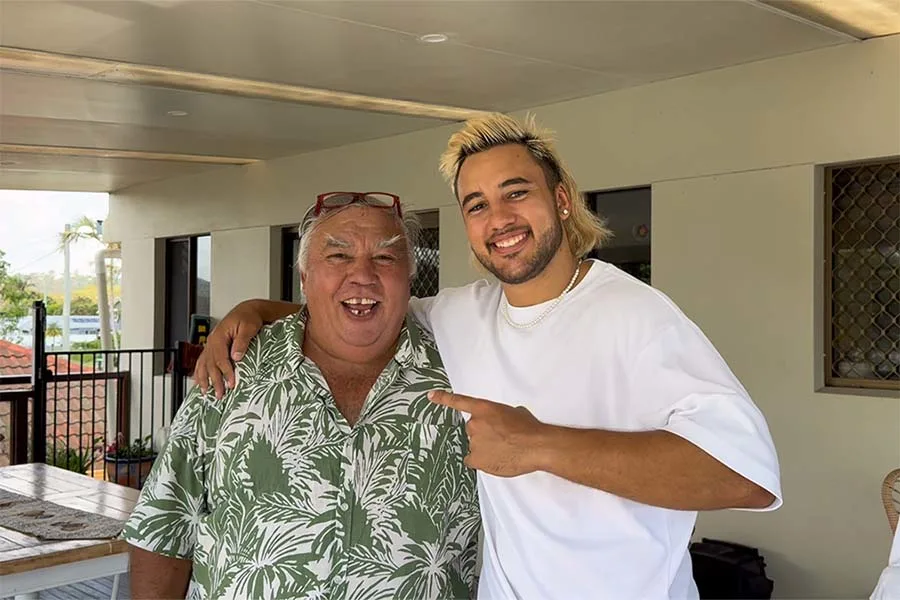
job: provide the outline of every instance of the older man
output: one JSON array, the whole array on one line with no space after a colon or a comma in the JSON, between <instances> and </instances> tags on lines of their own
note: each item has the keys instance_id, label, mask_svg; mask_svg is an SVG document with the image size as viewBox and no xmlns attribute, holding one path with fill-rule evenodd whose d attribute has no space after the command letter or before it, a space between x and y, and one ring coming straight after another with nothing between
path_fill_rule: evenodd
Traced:
<instances>
[{"instance_id":1,"label":"older man","mask_svg":"<svg viewBox=\"0 0 900 600\"><path fill-rule=\"evenodd\" d=\"M134 598L236 598L468 598L473 590L479 519L473 474L463 467L466 439L460 416L427 400L427 390L449 386L432 338L407 317L410 275L414 272L410 218L405 219L398 198L389 195L336 193L320 196L303 221L299 265L307 306L265 328L254 341L237 371L240 383L220 402L193 389L173 423L167 447L155 466L123 535L132 546L132 589Z\"/></svg>"}]
</instances>

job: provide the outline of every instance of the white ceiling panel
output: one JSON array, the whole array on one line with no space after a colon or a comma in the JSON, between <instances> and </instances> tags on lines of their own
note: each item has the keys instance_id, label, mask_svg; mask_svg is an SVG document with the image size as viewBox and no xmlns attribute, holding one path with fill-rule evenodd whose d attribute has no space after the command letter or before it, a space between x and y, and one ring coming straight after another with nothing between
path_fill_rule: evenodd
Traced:
<instances>
[{"instance_id":1,"label":"white ceiling panel","mask_svg":"<svg viewBox=\"0 0 900 600\"><path fill-rule=\"evenodd\" d=\"M245 137L224 132L212 133L182 129L138 126L127 124L63 119L4 116L0 130L0 143L87 148L99 148L113 150L132 150L142 152L177 152L183 154L227 156L237 158L253 158L264 159L309 151L311 146L294 140L266 139L255 137Z\"/></svg>"},{"instance_id":2,"label":"white ceiling panel","mask_svg":"<svg viewBox=\"0 0 900 600\"><path fill-rule=\"evenodd\" d=\"M128 159L103 159L82 157L50 156L34 154L14 154L2 153L0 157L0 189L30 189L64 191L104 191L121 189L134 184L204 172L213 169L242 168L234 166L203 165L165 161L155 161Z\"/></svg>"},{"instance_id":3,"label":"white ceiling panel","mask_svg":"<svg viewBox=\"0 0 900 600\"><path fill-rule=\"evenodd\" d=\"M266 138L298 139L304 135L300 128L315 132L338 127L338 136L344 129L357 130L366 123L369 129L360 133L364 136L373 135L380 136L443 124L437 120L365 113L357 111L299 105L274 101L160 88L121 85L95 81L6 73L0 75L0 99L3 114L22 116L122 123L151 127L178 128L197 131L217 131L230 122L229 132ZM174 110L189 112L186 117L172 117L167 113Z\"/></svg>"},{"instance_id":4,"label":"white ceiling panel","mask_svg":"<svg viewBox=\"0 0 900 600\"><path fill-rule=\"evenodd\" d=\"M311 151L343 144L379 138L442 125L444 121L294 104L258 99L139 86L129 86L79 79L0 73L0 113L3 119L0 129L0 143L48 144L53 131L62 131L71 142L57 141L52 144L152 151L164 151L264 158ZM184 117L168 116L174 110L188 112ZM48 120L45 131L41 120Z\"/></svg>"},{"instance_id":5,"label":"white ceiling panel","mask_svg":"<svg viewBox=\"0 0 900 600\"><path fill-rule=\"evenodd\" d=\"M624 83L671 77L816 48L847 40L813 26L764 10L750 2L730 0L656 0L497 2L426 1L420 10L408 10L409 1L320 1L258 0L291 10L331 16L345 21L416 33L444 33L450 36L450 45L461 45L580 69L617 78Z\"/></svg>"},{"instance_id":6,"label":"white ceiling panel","mask_svg":"<svg viewBox=\"0 0 900 600\"><path fill-rule=\"evenodd\" d=\"M310 2L286 0L193 1L165 4L129 0L72 2L4 0L1 35L4 45L344 91L482 109L511 110L788 53L799 52L847 40L823 30L740 1L648 0L551 2L461 1L388 2L380 0ZM415 36L432 32L450 32L451 42L443 44L421 44Z\"/></svg>"}]
</instances>

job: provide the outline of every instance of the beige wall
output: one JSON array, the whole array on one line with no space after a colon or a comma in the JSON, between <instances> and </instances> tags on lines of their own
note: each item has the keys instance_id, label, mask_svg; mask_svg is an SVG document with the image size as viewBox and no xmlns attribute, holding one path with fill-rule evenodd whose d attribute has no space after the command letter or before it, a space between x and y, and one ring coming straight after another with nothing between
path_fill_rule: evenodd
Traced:
<instances>
[{"instance_id":1,"label":"beige wall","mask_svg":"<svg viewBox=\"0 0 900 600\"><path fill-rule=\"evenodd\" d=\"M887 557L890 539L878 496L881 476L900 463L900 402L897 398L855 396L816 392L817 284L816 279L817 165L900 154L900 38L896 36L717 71L536 109L541 122L557 131L560 147L584 190L653 184L653 282L673 297L717 345L767 415L782 460L785 507L773 514L726 512L702 515L697 533L757 544L767 557L779 597L862 598L870 592ZM436 169L436 159L453 126L221 172L142 186L113 196L107 228L111 239L126 239L124 254L126 331L129 340L148 336L146 324L132 316L147 308L145 280L129 280L126 273L151 261L152 245L140 239L195 232L261 228L294 223L316 193L339 187L396 191L419 208L441 208L442 285L461 284L473 278L458 212ZM213 281L214 314L240 297L241 279L259 296L264 288L252 259L221 271L213 248L214 277L230 277L225 291ZM253 234L259 256L264 236Z\"/></svg>"},{"instance_id":2,"label":"beige wall","mask_svg":"<svg viewBox=\"0 0 900 600\"><path fill-rule=\"evenodd\" d=\"M281 240L279 228L263 227L248 228L211 232L211 263L210 310L213 315L221 316L237 303L250 297L280 299L280 284L278 277L281 261L279 247Z\"/></svg>"},{"instance_id":3,"label":"beige wall","mask_svg":"<svg viewBox=\"0 0 900 600\"><path fill-rule=\"evenodd\" d=\"M785 506L773 514L731 513L703 514L697 534L738 539L765 549L780 597L858 598L870 592L888 556L889 533L879 495L880 478L900 464L900 402L895 398L856 397L815 392L814 328L819 324L812 309L818 286L814 280L814 168L807 165L660 183L653 186L653 262L656 284L668 292L713 340L768 418L781 460ZM722 222L740 223L741 227L721 227Z\"/></svg>"},{"instance_id":4,"label":"beige wall","mask_svg":"<svg viewBox=\"0 0 900 600\"><path fill-rule=\"evenodd\" d=\"M122 241L122 265L128 265L127 272L123 267L122 278L122 348L150 348L161 347L164 338L162 328L158 326L164 317L164 297L162 293L164 282L164 245L152 238L130 238Z\"/></svg>"}]
</instances>

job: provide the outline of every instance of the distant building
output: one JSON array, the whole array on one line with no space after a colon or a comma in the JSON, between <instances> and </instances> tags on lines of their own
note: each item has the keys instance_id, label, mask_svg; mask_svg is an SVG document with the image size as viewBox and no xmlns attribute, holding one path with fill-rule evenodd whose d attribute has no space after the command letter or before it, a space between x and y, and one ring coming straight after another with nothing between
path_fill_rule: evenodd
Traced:
<instances>
[{"instance_id":1,"label":"distant building","mask_svg":"<svg viewBox=\"0 0 900 600\"><path fill-rule=\"evenodd\" d=\"M100 317L88 315L71 315L69 319L70 327L70 331L72 335L88 335L96 337L100 334ZM20 319L18 323L18 328L21 333L31 337L33 326L33 316L27 316ZM46 318L47 326L55 325L62 331L64 324L64 317L60 315L48 315Z\"/></svg>"},{"instance_id":2,"label":"distant building","mask_svg":"<svg viewBox=\"0 0 900 600\"><path fill-rule=\"evenodd\" d=\"M100 317L95 315L72 315L69 320L70 326L70 342L90 342L99 339L100 333ZM17 341L26 347L30 347L33 333L33 316L26 316L18 320L17 330L21 337ZM60 315L47 315L46 320L47 327L55 326L62 332L64 323L64 317ZM61 336L47 336L47 343L48 349L61 345Z\"/></svg>"}]
</instances>

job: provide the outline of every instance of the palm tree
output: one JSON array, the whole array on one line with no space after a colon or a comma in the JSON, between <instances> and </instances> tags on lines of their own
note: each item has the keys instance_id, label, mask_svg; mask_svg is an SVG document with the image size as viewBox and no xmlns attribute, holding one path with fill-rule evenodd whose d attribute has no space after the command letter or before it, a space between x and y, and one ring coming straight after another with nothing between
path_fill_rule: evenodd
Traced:
<instances>
[{"instance_id":1,"label":"palm tree","mask_svg":"<svg viewBox=\"0 0 900 600\"><path fill-rule=\"evenodd\" d=\"M92 239L102 243L102 238L99 226L99 222L92 220L86 216L82 216L76 221L68 225L64 232L60 233L60 250L67 244L75 243L82 240Z\"/></svg>"},{"instance_id":2,"label":"palm tree","mask_svg":"<svg viewBox=\"0 0 900 600\"><path fill-rule=\"evenodd\" d=\"M60 327L55 323L51 323L46 326L45 335L45 344L47 339L59 338L63 333Z\"/></svg>"},{"instance_id":3,"label":"palm tree","mask_svg":"<svg viewBox=\"0 0 900 600\"><path fill-rule=\"evenodd\" d=\"M101 221L95 221L84 215L73 223L67 224L64 231L59 234L60 243L59 248L64 254L64 281L65 287L63 313L63 343L64 349L69 350L69 321L71 313L71 278L69 262L69 245L85 240L94 240L103 244L101 228ZM117 268L111 265L108 267L107 281L114 284L117 273ZM112 249L120 249L120 245L116 243L107 243L106 247Z\"/></svg>"}]
</instances>

